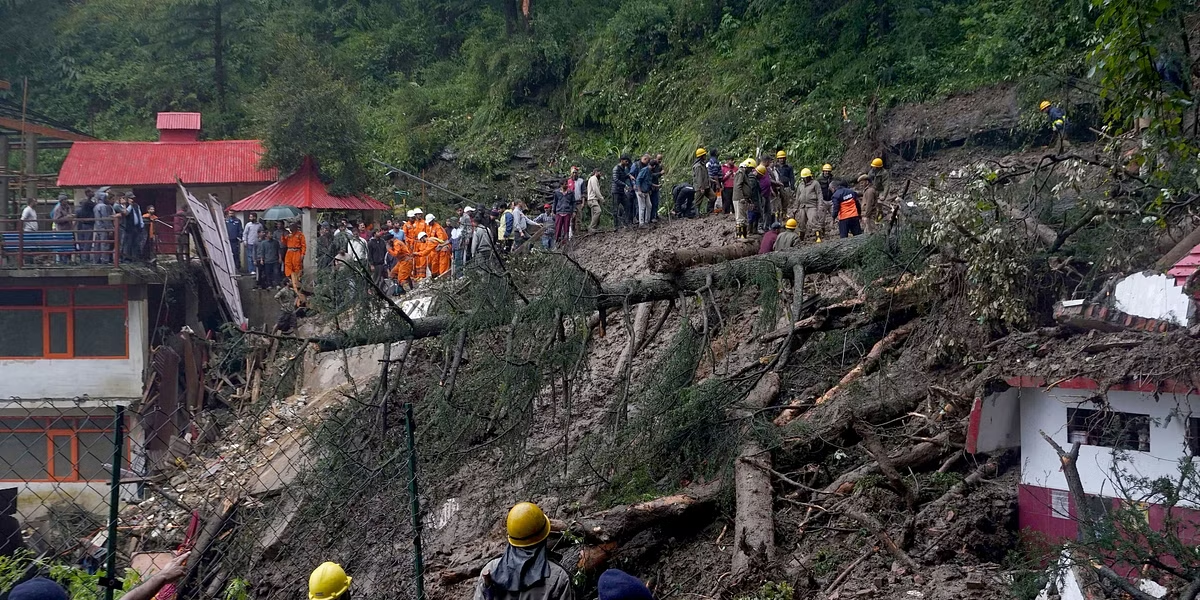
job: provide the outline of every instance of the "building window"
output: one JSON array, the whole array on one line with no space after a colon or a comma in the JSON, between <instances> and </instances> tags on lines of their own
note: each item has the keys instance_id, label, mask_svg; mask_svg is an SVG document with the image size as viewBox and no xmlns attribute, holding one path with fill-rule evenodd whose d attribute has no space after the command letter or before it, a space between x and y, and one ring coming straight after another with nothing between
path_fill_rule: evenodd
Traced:
<instances>
[{"instance_id":1,"label":"building window","mask_svg":"<svg viewBox=\"0 0 1200 600\"><path fill-rule=\"evenodd\" d=\"M1196 417L1188 417L1187 422L1186 440L1188 448L1192 456L1200 456L1200 418Z\"/></svg>"},{"instance_id":2,"label":"building window","mask_svg":"<svg viewBox=\"0 0 1200 600\"><path fill-rule=\"evenodd\" d=\"M1069 502L1069 492L1062 490L1051 489L1051 508L1052 516L1064 519L1070 519Z\"/></svg>"},{"instance_id":3,"label":"building window","mask_svg":"<svg viewBox=\"0 0 1200 600\"><path fill-rule=\"evenodd\" d=\"M95 415L87 417L0 417L0 481L51 482L109 481L112 475L105 465L113 463L113 420L112 416Z\"/></svg>"},{"instance_id":4,"label":"building window","mask_svg":"<svg viewBox=\"0 0 1200 600\"><path fill-rule=\"evenodd\" d=\"M1072 443L1079 442L1085 445L1108 447L1123 450L1150 451L1150 421L1148 415L1104 410L1076 409L1068 409L1068 441Z\"/></svg>"},{"instance_id":5,"label":"building window","mask_svg":"<svg viewBox=\"0 0 1200 600\"><path fill-rule=\"evenodd\" d=\"M23 289L0 289L0 330L6 333L0 337L0 358L124 358L128 356L127 300L125 287L117 286L94 287Z\"/></svg>"}]
</instances>

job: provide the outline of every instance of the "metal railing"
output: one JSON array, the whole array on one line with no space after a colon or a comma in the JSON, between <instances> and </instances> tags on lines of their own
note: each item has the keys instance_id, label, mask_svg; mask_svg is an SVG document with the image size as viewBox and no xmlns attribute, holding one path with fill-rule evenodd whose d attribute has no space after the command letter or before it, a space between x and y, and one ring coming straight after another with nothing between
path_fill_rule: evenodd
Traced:
<instances>
[{"instance_id":1,"label":"metal railing","mask_svg":"<svg viewBox=\"0 0 1200 600\"><path fill-rule=\"evenodd\" d=\"M175 232L172 226L159 220L149 223L132 240L121 227L121 216L115 216L110 218L98 219L73 218L64 222L42 219L27 221L16 219L0 219L0 269L21 269L59 267L116 267L125 262L148 261L163 256L170 256L181 262L193 257L188 230Z\"/></svg>"}]
</instances>

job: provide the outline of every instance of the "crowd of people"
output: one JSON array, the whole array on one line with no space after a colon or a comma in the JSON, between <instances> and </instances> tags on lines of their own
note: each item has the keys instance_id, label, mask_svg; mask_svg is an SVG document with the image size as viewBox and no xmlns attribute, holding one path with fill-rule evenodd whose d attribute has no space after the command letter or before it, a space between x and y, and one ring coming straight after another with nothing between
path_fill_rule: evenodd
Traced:
<instances>
[{"instance_id":1,"label":"crowd of people","mask_svg":"<svg viewBox=\"0 0 1200 600\"><path fill-rule=\"evenodd\" d=\"M71 232L75 252L59 252L55 260L61 263L103 264L112 263L115 255L122 261L137 261L154 259L157 251L157 242L163 227L169 230L182 229L182 221L187 217L181 212L176 214L173 225L160 220L153 205L142 208L138 203L135 193L131 191L120 194L112 194L103 188L99 192L88 188L78 206L66 193L60 193L47 219L42 219L36 209L36 200L28 198L20 216L22 230L27 233L42 231L41 222L49 220L49 230L57 232ZM30 248L37 248L37 244L30 244Z\"/></svg>"}]
</instances>

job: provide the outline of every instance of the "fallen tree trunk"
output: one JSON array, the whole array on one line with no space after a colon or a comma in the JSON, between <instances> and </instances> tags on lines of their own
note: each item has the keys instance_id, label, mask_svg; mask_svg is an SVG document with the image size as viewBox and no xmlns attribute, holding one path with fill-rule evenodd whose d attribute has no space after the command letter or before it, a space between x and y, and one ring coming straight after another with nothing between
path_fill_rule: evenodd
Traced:
<instances>
[{"instance_id":1,"label":"fallen tree trunk","mask_svg":"<svg viewBox=\"0 0 1200 600\"><path fill-rule=\"evenodd\" d=\"M874 370L878 365L884 352L905 340L915 327L917 322L913 321L894 330L876 343L865 358L842 378L837 385L833 386L814 402L815 405L823 404L848 385L863 376ZM799 413L800 400L793 400L773 422L778 426L784 426L791 422Z\"/></svg>"},{"instance_id":2,"label":"fallen tree trunk","mask_svg":"<svg viewBox=\"0 0 1200 600\"><path fill-rule=\"evenodd\" d=\"M732 412L734 416L742 420L741 429L742 442L738 457L734 464L734 478L736 503L734 544L732 562L732 574L737 580L772 562L775 556L774 535L773 498L770 479L771 457L769 451L765 451L752 433L752 418L757 411L769 405L780 392L780 380L777 372L771 371L763 375L745 399L743 407Z\"/></svg>"},{"instance_id":3,"label":"fallen tree trunk","mask_svg":"<svg viewBox=\"0 0 1200 600\"><path fill-rule=\"evenodd\" d=\"M1042 223L1037 219L1018 208L1009 204L1002 202L999 204L1013 220L1022 221L1022 233L1032 240L1041 242L1048 247L1053 247L1058 240L1058 234L1054 230Z\"/></svg>"},{"instance_id":4,"label":"fallen tree trunk","mask_svg":"<svg viewBox=\"0 0 1200 600\"><path fill-rule=\"evenodd\" d=\"M618 378L624 376L627 363L633 359L636 352L642 345L647 334L652 306L652 303L644 303L638 305L635 311L630 338L622 352L614 368L613 375Z\"/></svg>"},{"instance_id":5,"label":"fallen tree trunk","mask_svg":"<svg viewBox=\"0 0 1200 600\"><path fill-rule=\"evenodd\" d=\"M588 545L599 545L627 540L647 528L665 520L689 517L715 505L720 489L720 482L716 481L704 485L688 488L685 492L640 503L617 507L577 519L568 524L568 531L581 536Z\"/></svg>"},{"instance_id":6,"label":"fallen tree trunk","mask_svg":"<svg viewBox=\"0 0 1200 600\"><path fill-rule=\"evenodd\" d=\"M1154 265L1154 269L1158 271L1166 271L1188 254L1190 250L1200 244L1200 227L1197 227L1186 235L1158 260Z\"/></svg>"},{"instance_id":7,"label":"fallen tree trunk","mask_svg":"<svg viewBox=\"0 0 1200 600\"><path fill-rule=\"evenodd\" d=\"M705 264L712 264L729 261L757 254L759 247L759 239L737 240L731 244L723 246L703 248L659 249L652 252L648 255L646 263L650 272L666 274L677 274L690 267Z\"/></svg>"},{"instance_id":8,"label":"fallen tree trunk","mask_svg":"<svg viewBox=\"0 0 1200 600\"><path fill-rule=\"evenodd\" d=\"M635 304L677 298L681 292L694 292L707 286L710 278L714 285L748 284L764 268L778 269L786 280L791 280L797 266L802 266L806 273L830 273L854 264L858 260L872 236L866 235L814 244L793 250L751 256L716 265L708 265L691 268L678 275L645 275L616 282L603 282L596 298L597 309L603 310L621 307L626 303ZM367 345L438 336L450 326L451 319L448 315L412 319L411 331L404 334L368 332L341 333L307 338L309 342L315 343L322 352Z\"/></svg>"}]
</instances>

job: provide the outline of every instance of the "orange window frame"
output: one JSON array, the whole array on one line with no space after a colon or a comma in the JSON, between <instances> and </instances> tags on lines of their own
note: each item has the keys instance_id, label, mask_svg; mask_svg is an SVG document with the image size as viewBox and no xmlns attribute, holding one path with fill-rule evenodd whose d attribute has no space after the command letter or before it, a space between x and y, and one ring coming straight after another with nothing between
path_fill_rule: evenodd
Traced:
<instances>
[{"instance_id":1,"label":"orange window frame","mask_svg":"<svg viewBox=\"0 0 1200 600\"><path fill-rule=\"evenodd\" d=\"M30 434L41 434L45 436L47 453L46 462L42 471L45 477L34 479L8 478L0 474L0 482L57 483L82 483L108 481L108 479L82 479L79 475L79 433L90 433L113 434L113 430L93 427L75 427L71 428L51 427L52 423L65 419L87 419L87 416L72 416L70 417L37 417L33 418L15 417L0 417L0 421L10 420L31 421L45 424L41 428L23 427L0 431L0 436L19 433ZM56 455L54 441L56 437L69 437L71 441L71 467L69 475L59 475L54 467ZM132 442L126 437L123 451L126 461L132 461ZM128 422L125 429L128 431Z\"/></svg>"},{"instance_id":2,"label":"orange window frame","mask_svg":"<svg viewBox=\"0 0 1200 600\"><path fill-rule=\"evenodd\" d=\"M4 360L33 360L46 359L61 360L65 359L76 360L92 359L97 360L123 360L129 358L129 336L128 329L129 311L128 300L129 296L127 286L55 286L35 288L9 288L13 290L36 290L42 292L43 304L39 306L0 306L0 310L9 311L29 310L41 312L43 320L42 329L43 352L41 356L0 356ZM76 310L119 309L123 311L126 325L124 341L124 351L123 355L103 356L75 356L74 329ZM75 305L75 291L82 289L96 289L98 288L108 289L112 288L121 289L123 303L119 305ZM66 313L66 325L67 349L65 353L51 353L51 332L50 315L55 313ZM51 291L67 291L70 301L64 305L52 306L46 303Z\"/></svg>"}]
</instances>

